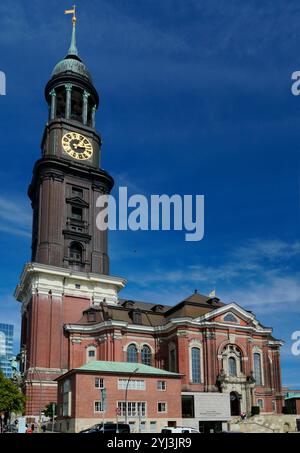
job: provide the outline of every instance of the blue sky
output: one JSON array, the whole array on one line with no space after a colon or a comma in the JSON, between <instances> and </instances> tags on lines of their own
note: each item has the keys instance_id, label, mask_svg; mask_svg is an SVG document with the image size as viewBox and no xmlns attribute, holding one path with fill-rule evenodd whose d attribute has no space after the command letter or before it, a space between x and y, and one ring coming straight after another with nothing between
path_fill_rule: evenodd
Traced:
<instances>
[{"instance_id":1,"label":"blue sky","mask_svg":"<svg viewBox=\"0 0 300 453\"><path fill-rule=\"evenodd\" d=\"M292 388L300 387L299 358L291 355L291 333L300 329L300 291L299 186L300 98L291 95L291 73L300 69L300 4L296 1L172 0L78 0L78 45L81 56L91 71L101 97L101 107L96 119L103 139L102 166L114 176L117 186L127 185L130 193L155 194L205 194L205 238L199 243L185 243L183 232L112 232L110 236L111 273L128 278L128 285L122 296L174 305L196 289L205 294L216 288L218 296L225 301L234 301L255 312L262 324L274 327L274 336L286 340L282 351L283 383ZM0 6L0 69L7 75L7 96L0 96L1 160L0 173L0 270L0 322L15 322L17 335L15 349L19 340L19 308L12 295L24 263L30 259L31 208L26 193L34 162L40 155L40 143L47 116L47 108L43 95L44 87L56 63L65 56L70 40L70 17L62 14L73 2L30 0L12 0Z\"/></svg>"}]
</instances>

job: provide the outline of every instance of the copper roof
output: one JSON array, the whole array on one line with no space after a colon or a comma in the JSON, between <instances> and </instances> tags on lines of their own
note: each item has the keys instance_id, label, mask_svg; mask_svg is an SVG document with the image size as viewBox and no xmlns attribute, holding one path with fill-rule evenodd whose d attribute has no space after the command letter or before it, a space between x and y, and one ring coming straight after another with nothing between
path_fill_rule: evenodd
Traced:
<instances>
[{"instance_id":1,"label":"copper roof","mask_svg":"<svg viewBox=\"0 0 300 453\"><path fill-rule=\"evenodd\" d=\"M137 310L140 314L139 324L147 326L157 326L166 324L171 319L185 317L195 318L226 305L218 299L202 295L196 292L174 306L163 305L146 302L132 300L120 299L118 305L110 305L103 303L98 307L91 307L83 312L82 318L75 324L80 325L98 323L110 320L119 321L123 321L130 324L134 324L133 313Z\"/></svg>"}]
</instances>

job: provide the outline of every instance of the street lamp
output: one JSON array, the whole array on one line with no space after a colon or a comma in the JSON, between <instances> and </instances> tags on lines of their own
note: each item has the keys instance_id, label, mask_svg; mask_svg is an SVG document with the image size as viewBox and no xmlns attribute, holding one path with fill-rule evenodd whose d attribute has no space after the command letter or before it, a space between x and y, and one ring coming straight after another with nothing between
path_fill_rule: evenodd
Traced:
<instances>
[{"instance_id":1,"label":"street lamp","mask_svg":"<svg viewBox=\"0 0 300 453\"><path fill-rule=\"evenodd\" d=\"M128 420L128 406L127 402L128 394L128 389L130 381L135 374L136 374L139 369L138 366L131 374L128 379L127 382L125 394L125 424L127 424Z\"/></svg>"}]
</instances>

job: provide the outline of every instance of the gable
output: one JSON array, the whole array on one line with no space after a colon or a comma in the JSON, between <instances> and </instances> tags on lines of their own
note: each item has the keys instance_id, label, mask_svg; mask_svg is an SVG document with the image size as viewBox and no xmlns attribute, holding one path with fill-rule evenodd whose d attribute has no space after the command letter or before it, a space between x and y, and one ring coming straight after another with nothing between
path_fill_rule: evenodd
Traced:
<instances>
[{"instance_id":1,"label":"gable","mask_svg":"<svg viewBox=\"0 0 300 453\"><path fill-rule=\"evenodd\" d=\"M211 322L216 322L229 327L239 326L244 327L246 326L261 330L266 330L266 328L258 322L253 313L246 310L234 303L229 304L224 306L210 312L198 318L199 322L204 322L202 321Z\"/></svg>"}]
</instances>

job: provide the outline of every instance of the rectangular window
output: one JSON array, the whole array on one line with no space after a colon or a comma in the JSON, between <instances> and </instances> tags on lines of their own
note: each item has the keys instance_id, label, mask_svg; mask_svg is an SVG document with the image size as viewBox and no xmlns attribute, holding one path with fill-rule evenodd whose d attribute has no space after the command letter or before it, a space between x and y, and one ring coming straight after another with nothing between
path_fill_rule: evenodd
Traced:
<instances>
[{"instance_id":1,"label":"rectangular window","mask_svg":"<svg viewBox=\"0 0 300 453\"><path fill-rule=\"evenodd\" d=\"M175 349L171 349L169 353L169 371L174 372L176 372L176 351Z\"/></svg>"},{"instance_id":2,"label":"rectangular window","mask_svg":"<svg viewBox=\"0 0 300 453\"><path fill-rule=\"evenodd\" d=\"M183 395L182 398L182 417L185 418L193 418L195 417L194 412L194 396Z\"/></svg>"},{"instance_id":3,"label":"rectangular window","mask_svg":"<svg viewBox=\"0 0 300 453\"><path fill-rule=\"evenodd\" d=\"M71 392L69 391L70 392L65 392L63 395L63 416L71 416Z\"/></svg>"},{"instance_id":4,"label":"rectangular window","mask_svg":"<svg viewBox=\"0 0 300 453\"><path fill-rule=\"evenodd\" d=\"M83 210L81 208L73 207L72 208L71 215L72 219L80 221L84 220L83 219Z\"/></svg>"},{"instance_id":5,"label":"rectangular window","mask_svg":"<svg viewBox=\"0 0 300 453\"><path fill-rule=\"evenodd\" d=\"M95 388L101 389L104 388L104 379L102 378L95 378Z\"/></svg>"},{"instance_id":6,"label":"rectangular window","mask_svg":"<svg viewBox=\"0 0 300 453\"><path fill-rule=\"evenodd\" d=\"M260 408L261 409L265 408L264 407L264 403L263 399L258 399L257 402L257 404Z\"/></svg>"},{"instance_id":7,"label":"rectangular window","mask_svg":"<svg viewBox=\"0 0 300 453\"><path fill-rule=\"evenodd\" d=\"M89 350L88 353L88 357L91 358L95 357L95 350Z\"/></svg>"},{"instance_id":8,"label":"rectangular window","mask_svg":"<svg viewBox=\"0 0 300 453\"><path fill-rule=\"evenodd\" d=\"M75 197L83 198L83 190L79 188L73 187L72 188L72 195Z\"/></svg>"},{"instance_id":9,"label":"rectangular window","mask_svg":"<svg viewBox=\"0 0 300 453\"><path fill-rule=\"evenodd\" d=\"M71 383L69 379L68 379L64 381L63 386L63 393L66 393L70 391L71 389Z\"/></svg>"},{"instance_id":10,"label":"rectangular window","mask_svg":"<svg viewBox=\"0 0 300 453\"><path fill-rule=\"evenodd\" d=\"M274 400L272 400L272 411L275 412L276 412L276 401Z\"/></svg>"},{"instance_id":11,"label":"rectangular window","mask_svg":"<svg viewBox=\"0 0 300 453\"><path fill-rule=\"evenodd\" d=\"M94 412L103 412L102 403L102 401L95 401L94 404Z\"/></svg>"},{"instance_id":12,"label":"rectangular window","mask_svg":"<svg viewBox=\"0 0 300 453\"><path fill-rule=\"evenodd\" d=\"M200 358L200 349L196 347L193 347L191 350L192 379L192 383L198 384L201 383L201 377Z\"/></svg>"},{"instance_id":13,"label":"rectangular window","mask_svg":"<svg viewBox=\"0 0 300 453\"><path fill-rule=\"evenodd\" d=\"M118 382L118 389L121 390L125 390L128 384L128 390L145 390L146 388L145 381L143 380L131 380L128 382L128 379L119 379Z\"/></svg>"},{"instance_id":14,"label":"rectangular window","mask_svg":"<svg viewBox=\"0 0 300 453\"><path fill-rule=\"evenodd\" d=\"M164 391L166 390L166 381L157 381L157 390Z\"/></svg>"},{"instance_id":15,"label":"rectangular window","mask_svg":"<svg viewBox=\"0 0 300 453\"><path fill-rule=\"evenodd\" d=\"M263 385L262 378L262 372L261 361L261 357L259 353L254 353L253 359L254 361L254 375L256 383L256 386L261 386Z\"/></svg>"},{"instance_id":16,"label":"rectangular window","mask_svg":"<svg viewBox=\"0 0 300 453\"><path fill-rule=\"evenodd\" d=\"M138 417L140 416L145 417L146 415L146 402L127 401L128 415L128 417ZM120 415L124 417L126 416L126 404L124 401L120 401L119 403L118 401L118 408L120 412Z\"/></svg>"},{"instance_id":17,"label":"rectangular window","mask_svg":"<svg viewBox=\"0 0 300 453\"><path fill-rule=\"evenodd\" d=\"M163 402L158 402L157 406L157 410L160 414L161 413L167 412L167 403Z\"/></svg>"}]
</instances>

